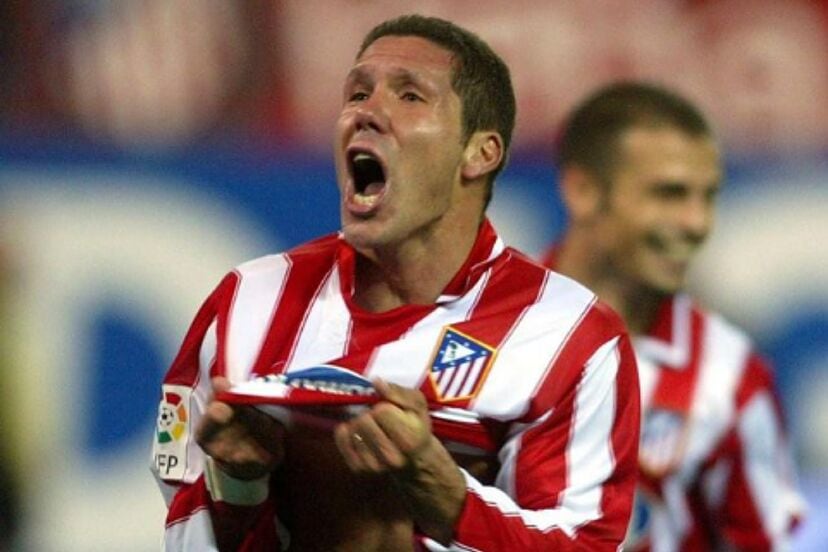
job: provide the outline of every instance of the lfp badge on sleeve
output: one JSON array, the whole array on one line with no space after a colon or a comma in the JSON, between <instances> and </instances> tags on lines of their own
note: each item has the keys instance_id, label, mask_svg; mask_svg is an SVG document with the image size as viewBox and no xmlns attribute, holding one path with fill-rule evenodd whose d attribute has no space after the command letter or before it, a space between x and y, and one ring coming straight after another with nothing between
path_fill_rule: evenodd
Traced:
<instances>
[{"instance_id":1,"label":"lfp badge on sleeve","mask_svg":"<svg viewBox=\"0 0 828 552\"><path fill-rule=\"evenodd\" d=\"M163 385L163 397L159 405L156 433L153 449L153 459L159 475L166 480L182 480L186 469L186 451L190 433L190 398L192 391L189 387L176 385Z\"/></svg>"}]
</instances>

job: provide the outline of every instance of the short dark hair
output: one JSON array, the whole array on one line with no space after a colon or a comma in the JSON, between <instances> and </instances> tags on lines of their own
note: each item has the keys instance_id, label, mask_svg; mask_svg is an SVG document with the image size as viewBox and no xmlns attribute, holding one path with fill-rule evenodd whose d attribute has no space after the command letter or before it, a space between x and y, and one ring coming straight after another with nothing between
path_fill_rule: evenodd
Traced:
<instances>
[{"instance_id":1,"label":"short dark hair","mask_svg":"<svg viewBox=\"0 0 828 552\"><path fill-rule=\"evenodd\" d=\"M577 165L591 172L605 184L609 183L618 162L618 140L623 132L634 127L672 127L693 137L703 137L712 136L711 127L699 109L677 93L659 85L642 82L621 81L606 86L596 91L574 109L563 127L558 148L558 163L560 167Z\"/></svg>"},{"instance_id":2,"label":"short dark hair","mask_svg":"<svg viewBox=\"0 0 828 552\"><path fill-rule=\"evenodd\" d=\"M515 123L516 103L509 70L501 58L477 35L446 20L418 15L405 15L381 23L368 32L360 47L357 58L375 41L384 36L414 36L426 39L452 52L454 67L451 86L461 99L464 142L474 133L479 130L494 130L500 134L504 147L504 158L491 177L492 181L505 165Z\"/></svg>"}]
</instances>

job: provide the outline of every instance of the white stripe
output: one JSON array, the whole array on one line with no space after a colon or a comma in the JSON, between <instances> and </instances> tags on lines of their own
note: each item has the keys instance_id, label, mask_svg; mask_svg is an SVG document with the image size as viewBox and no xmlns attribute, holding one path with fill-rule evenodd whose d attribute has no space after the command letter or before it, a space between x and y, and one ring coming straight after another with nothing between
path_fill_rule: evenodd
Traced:
<instances>
[{"instance_id":1,"label":"white stripe","mask_svg":"<svg viewBox=\"0 0 828 552\"><path fill-rule=\"evenodd\" d=\"M452 370L455 372L455 373L446 392L442 394L446 397L458 397L458 391L469 371L469 362L464 362Z\"/></svg>"},{"instance_id":2,"label":"white stripe","mask_svg":"<svg viewBox=\"0 0 828 552\"><path fill-rule=\"evenodd\" d=\"M471 392L479 377L482 368L485 364L489 357L487 355L474 360L472 366L466 379L463 387L459 393L459 396L466 396Z\"/></svg>"},{"instance_id":3,"label":"white stripe","mask_svg":"<svg viewBox=\"0 0 828 552\"><path fill-rule=\"evenodd\" d=\"M588 361L576 395L573 430L567 452L567 487L558 508L543 510L522 510L508 494L499 488L484 486L465 472L467 487L477 494L486 502L508 516L519 516L527 527L546 532L556 527L572 538L579 526L601 517L602 487L614 469L615 461L612 451L611 434L616 411L616 374L619 366L618 339L614 338L600 347ZM504 458L504 448L499 456L506 461L503 470L514 469L514 458L519 447L513 440L507 445L511 459ZM501 473L498 477L498 485L513 492L515 479Z\"/></svg>"},{"instance_id":4,"label":"white stripe","mask_svg":"<svg viewBox=\"0 0 828 552\"><path fill-rule=\"evenodd\" d=\"M438 388L442 397L447 395L446 391L449 384L452 380L452 377L457 369L456 367L451 367L440 371L435 379Z\"/></svg>"},{"instance_id":5,"label":"white stripe","mask_svg":"<svg viewBox=\"0 0 828 552\"><path fill-rule=\"evenodd\" d=\"M487 271L472 288L462 297L455 301L439 306L409 329L403 338L381 346L376 351L366 372L371 377L379 376L400 385L419 389L430 370L429 362L434 354L444 327L448 325L466 320L479 298L490 276L490 271ZM418 371L411 367L423 367Z\"/></svg>"},{"instance_id":6,"label":"white stripe","mask_svg":"<svg viewBox=\"0 0 828 552\"><path fill-rule=\"evenodd\" d=\"M766 534L770 537L773 544L773 550L782 550L786 540L789 518L789 513L782 502L786 494L786 484L780 477L782 471L777 464L779 451L785 448L772 399L767 393L761 393L754 397L743 410L738 423L738 431L745 448L745 469L752 497Z\"/></svg>"},{"instance_id":7,"label":"white stripe","mask_svg":"<svg viewBox=\"0 0 828 552\"><path fill-rule=\"evenodd\" d=\"M276 304L280 297L290 270L290 261L283 255L271 255L254 260L239 266L237 270L240 279L229 318L226 343L226 358L227 376L233 382L237 383L248 380L251 368L259 353L272 318Z\"/></svg>"},{"instance_id":8,"label":"white stripe","mask_svg":"<svg viewBox=\"0 0 828 552\"><path fill-rule=\"evenodd\" d=\"M558 274L549 272L540 300L527 308L515 327L500 347L483 388L472 406L477 411L484 415L503 420L511 420L524 414L530 403L526 398L531 397L546 374L551 362L594 299L594 294L585 288ZM520 377L516 377L515 369L520 369Z\"/></svg>"},{"instance_id":9,"label":"white stripe","mask_svg":"<svg viewBox=\"0 0 828 552\"><path fill-rule=\"evenodd\" d=\"M578 386L575 405L574 426L567 452L567 485L561 501L561 508L572 516L572 531L578 526L601 516L602 483L609 478L615 465L611 439L616 410L616 376L619 365L618 338L614 338L600 347L587 363L584 375Z\"/></svg>"},{"instance_id":10,"label":"white stripe","mask_svg":"<svg viewBox=\"0 0 828 552\"><path fill-rule=\"evenodd\" d=\"M745 336L714 316L710 316L705 319L705 333L702 340L702 357L700 361L700 370L690 415L694 422L690 427L685 458L706 458L718 444L724 433L733 427L735 414L733 398L750 353L750 344ZM693 462L683 462L682 476L693 476L687 470L695 469Z\"/></svg>"},{"instance_id":11,"label":"white stripe","mask_svg":"<svg viewBox=\"0 0 828 552\"><path fill-rule=\"evenodd\" d=\"M341 357L346 353L351 325L351 317L341 292L339 271L335 268L325 279L309 308L287 365L287 371L307 368L322 363Z\"/></svg>"}]
</instances>

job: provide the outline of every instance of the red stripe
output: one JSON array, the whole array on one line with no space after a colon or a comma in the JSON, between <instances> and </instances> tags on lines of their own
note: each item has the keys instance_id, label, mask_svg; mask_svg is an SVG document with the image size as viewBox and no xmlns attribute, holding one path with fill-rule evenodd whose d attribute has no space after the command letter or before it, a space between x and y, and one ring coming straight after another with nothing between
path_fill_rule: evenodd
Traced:
<instances>
[{"instance_id":1,"label":"red stripe","mask_svg":"<svg viewBox=\"0 0 828 552\"><path fill-rule=\"evenodd\" d=\"M462 380L457 387L455 395L463 395L462 391L468 383L473 374L477 372L479 378L480 372L475 369L475 366L479 363L485 360L480 358L476 358L463 364L464 368L461 375Z\"/></svg>"},{"instance_id":2,"label":"red stripe","mask_svg":"<svg viewBox=\"0 0 828 552\"><path fill-rule=\"evenodd\" d=\"M561 494L567 487L568 476L566 451L572 436L575 408L576 386L572 385L573 392L564 400L557 404L552 415L544 422L526 431L521 438L521 446L516 463L514 482L515 488L515 500L525 508L537 509L552 508L559 506L561 499ZM533 466L532 470L523 470L520 466ZM550 451L559 453L551 456ZM525 476L530 473L531 479Z\"/></svg>"},{"instance_id":3,"label":"red stripe","mask_svg":"<svg viewBox=\"0 0 828 552\"><path fill-rule=\"evenodd\" d=\"M536 528L529 528L519 515L505 515L493 504L487 503L480 495L470 490L467 495L456 529L457 540L470 549L485 550L567 550L572 549L572 541L558 528L545 533Z\"/></svg>"},{"instance_id":4,"label":"red stripe","mask_svg":"<svg viewBox=\"0 0 828 552\"><path fill-rule=\"evenodd\" d=\"M726 536L728 542L738 550L771 550L772 546L771 540L764 530L764 525L757 509L755 499L752 494L745 468L744 456L739 439L734 439L737 443L738 452L732 463L732 470L725 495L723 499L724 511L718 513L717 522Z\"/></svg>"},{"instance_id":5,"label":"red stripe","mask_svg":"<svg viewBox=\"0 0 828 552\"><path fill-rule=\"evenodd\" d=\"M611 435L611 445L616 467L610 479L605 482L601 502L601 510L604 514L600 519L590 523L592 530L610 539L616 538L621 541L626 533L628 521L632 510L634 490L636 481L641 416L640 391L634 352L629 337L625 335L619 340L617 352L619 356L616 380L616 413Z\"/></svg>"},{"instance_id":6,"label":"red stripe","mask_svg":"<svg viewBox=\"0 0 828 552\"><path fill-rule=\"evenodd\" d=\"M179 487L168 509L166 521L166 528L187 521L191 516L199 511L210 508L211 499L204 483L203 476L201 476L192 484L184 484Z\"/></svg>"},{"instance_id":7,"label":"red stripe","mask_svg":"<svg viewBox=\"0 0 828 552\"><path fill-rule=\"evenodd\" d=\"M311 242L287 253L291 266L278 301L260 353L254 365L252 372L259 375L282 372L293 351L302 327L302 322L313 303L312 299L318 291L319 283L330 269L336 251L338 239L332 235Z\"/></svg>"},{"instance_id":8,"label":"red stripe","mask_svg":"<svg viewBox=\"0 0 828 552\"><path fill-rule=\"evenodd\" d=\"M774 387L773 376L771 371L763 359L754 353L748 359L737 388L735 397L737 411L740 412L750 401L756 394L764 391L769 393L773 398L777 416L782 420L782 409L777 397L773 391Z\"/></svg>"},{"instance_id":9,"label":"red stripe","mask_svg":"<svg viewBox=\"0 0 828 552\"><path fill-rule=\"evenodd\" d=\"M632 506L632 499L636 478L640 415L639 389L634 354L628 338L625 334L620 337L616 351L618 367L616 375L615 398L616 410L610 437L610 445L615 466L609 479L602 483L600 517L579 527L577 531L577 540L584 549L593 550L612 549L625 535ZM531 480L519 477L524 472L518 467L515 483L516 499L523 507L548 508L559 506L560 494L568 486L567 457L564 453L550 458L549 449L566 451L570 441L577 397L578 382L570 382L570 391L544 423L527 431L522 438L518 465L533 465ZM576 376L580 382L586 361ZM589 316L581 328L588 326Z\"/></svg>"},{"instance_id":10,"label":"red stripe","mask_svg":"<svg viewBox=\"0 0 828 552\"><path fill-rule=\"evenodd\" d=\"M650 408L670 410L686 416L691 407L698 378L703 350L703 339L705 328L705 323L702 315L697 309L693 308L690 313L690 342L687 361L685 366L676 368L662 366L659 371L659 379L653 394ZM665 318L671 322L669 324L672 328L672 316Z\"/></svg>"},{"instance_id":11,"label":"red stripe","mask_svg":"<svg viewBox=\"0 0 828 552\"><path fill-rule=\"evenodd\" d=\"M620 470L625 475L612 483L631 488L634 478L628 472L635 467L638 431L640 416L638 401L629 399L637 396L638 388L634 357L620 319L607 306L595 302L575 328L552 363L536 393L529 410L522 420L527 422L539 418L555 404L554 413L542 424L527 431L522 439L517 465L533 465L533 478L529 480L516 476L515 487L517 500L522 504L529 504L533 507L552 507L558 504L560 492L568 487L567 459L564 453L550 459L548 448L565 452L571 437L578 388L587 362L597 349L612 338L620 336L619 346L622 350L616 382L618 412L614 422L612 447L616 462L626 462L629 466ZM631 500L620 500L622 512L613 512L609 522L625 526L631 504ZM626 492L624 488L614 490L607 488L602 497L602 504L605 509Z\"/></svg>"},{"instance_id":12,"label":"red stripe","mask_svg":"<svg viewBox=\"0 0 828 552\"><path fill-rule=\"evenodd\" d=\"M469 423L455 422L431 416L433 433L442 441L452 441L475 447L490 453L496 453L505 428L502 424L490 421Z\"/></svg>"},{"instance_id":13,"label":"red stripe","mask_svg":"<svg viewBox=\"0 0 828 552\"><path fill-rule=\"evenodd\" d=\"M228 307L237 284L238 280L236 275L232 273L227 275L206 300L198 311L168 372L164 382L168 384L184 385L194 387L199 378L199 357L203 340L212 322L218 317L220 325ZM223 340L219 340L219 347L222 347Z\"/></svg>"},{"instance_id":14,"label":"red stripe","mask_svg":"<svg viewBox=\"0 0 828 552\"><path fill-rule=\"evenodd\" d=\"M574 327L551 362L538 388L527 412L519 421L528 422L536 419L548 410L549 406L565 400L564 394L574 392L575 384L579 379L584 366L594 352L610 339L627 334L625 328L616 314L608 307L597 300L586 309L584 315Z\"/></svg>"}]
</instances>

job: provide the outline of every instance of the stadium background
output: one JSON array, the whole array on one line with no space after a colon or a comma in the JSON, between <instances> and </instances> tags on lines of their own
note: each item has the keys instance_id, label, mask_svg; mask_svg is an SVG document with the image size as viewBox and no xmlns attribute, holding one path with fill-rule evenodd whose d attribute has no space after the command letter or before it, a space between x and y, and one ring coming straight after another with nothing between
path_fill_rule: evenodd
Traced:
<instances>
[{"instance_id":1,"label":"stadium background","mask_svg":"<svg viewBox=\"0 0 828 552\"><path fill-rule=\"evenodd\" d=\"M284 248L337 227L337 198L330 155L331 128L338 108L341 82L363 33L381 19L415 10L453 19L487 38L511 65L520 103L515 153L497 188L491 216L509 242L538 255L564 225L549 154L562 115L585 93L610 78L638 77L673 85L698 102L712 116L727 151L727 177L716 234L693 275L693 290L753 333L776 366L811 514L797 537L795 550L828 550L828 314L828 3L803 0L710 0L495 1L441 0L401 1L39 0L0 3L0 422L0 466L8 476L0 491L0 549L51 551L157 550L164 509L148 470L159 381L200 301L230 267L244 260Z\"/></svg>"}]
</instances>

